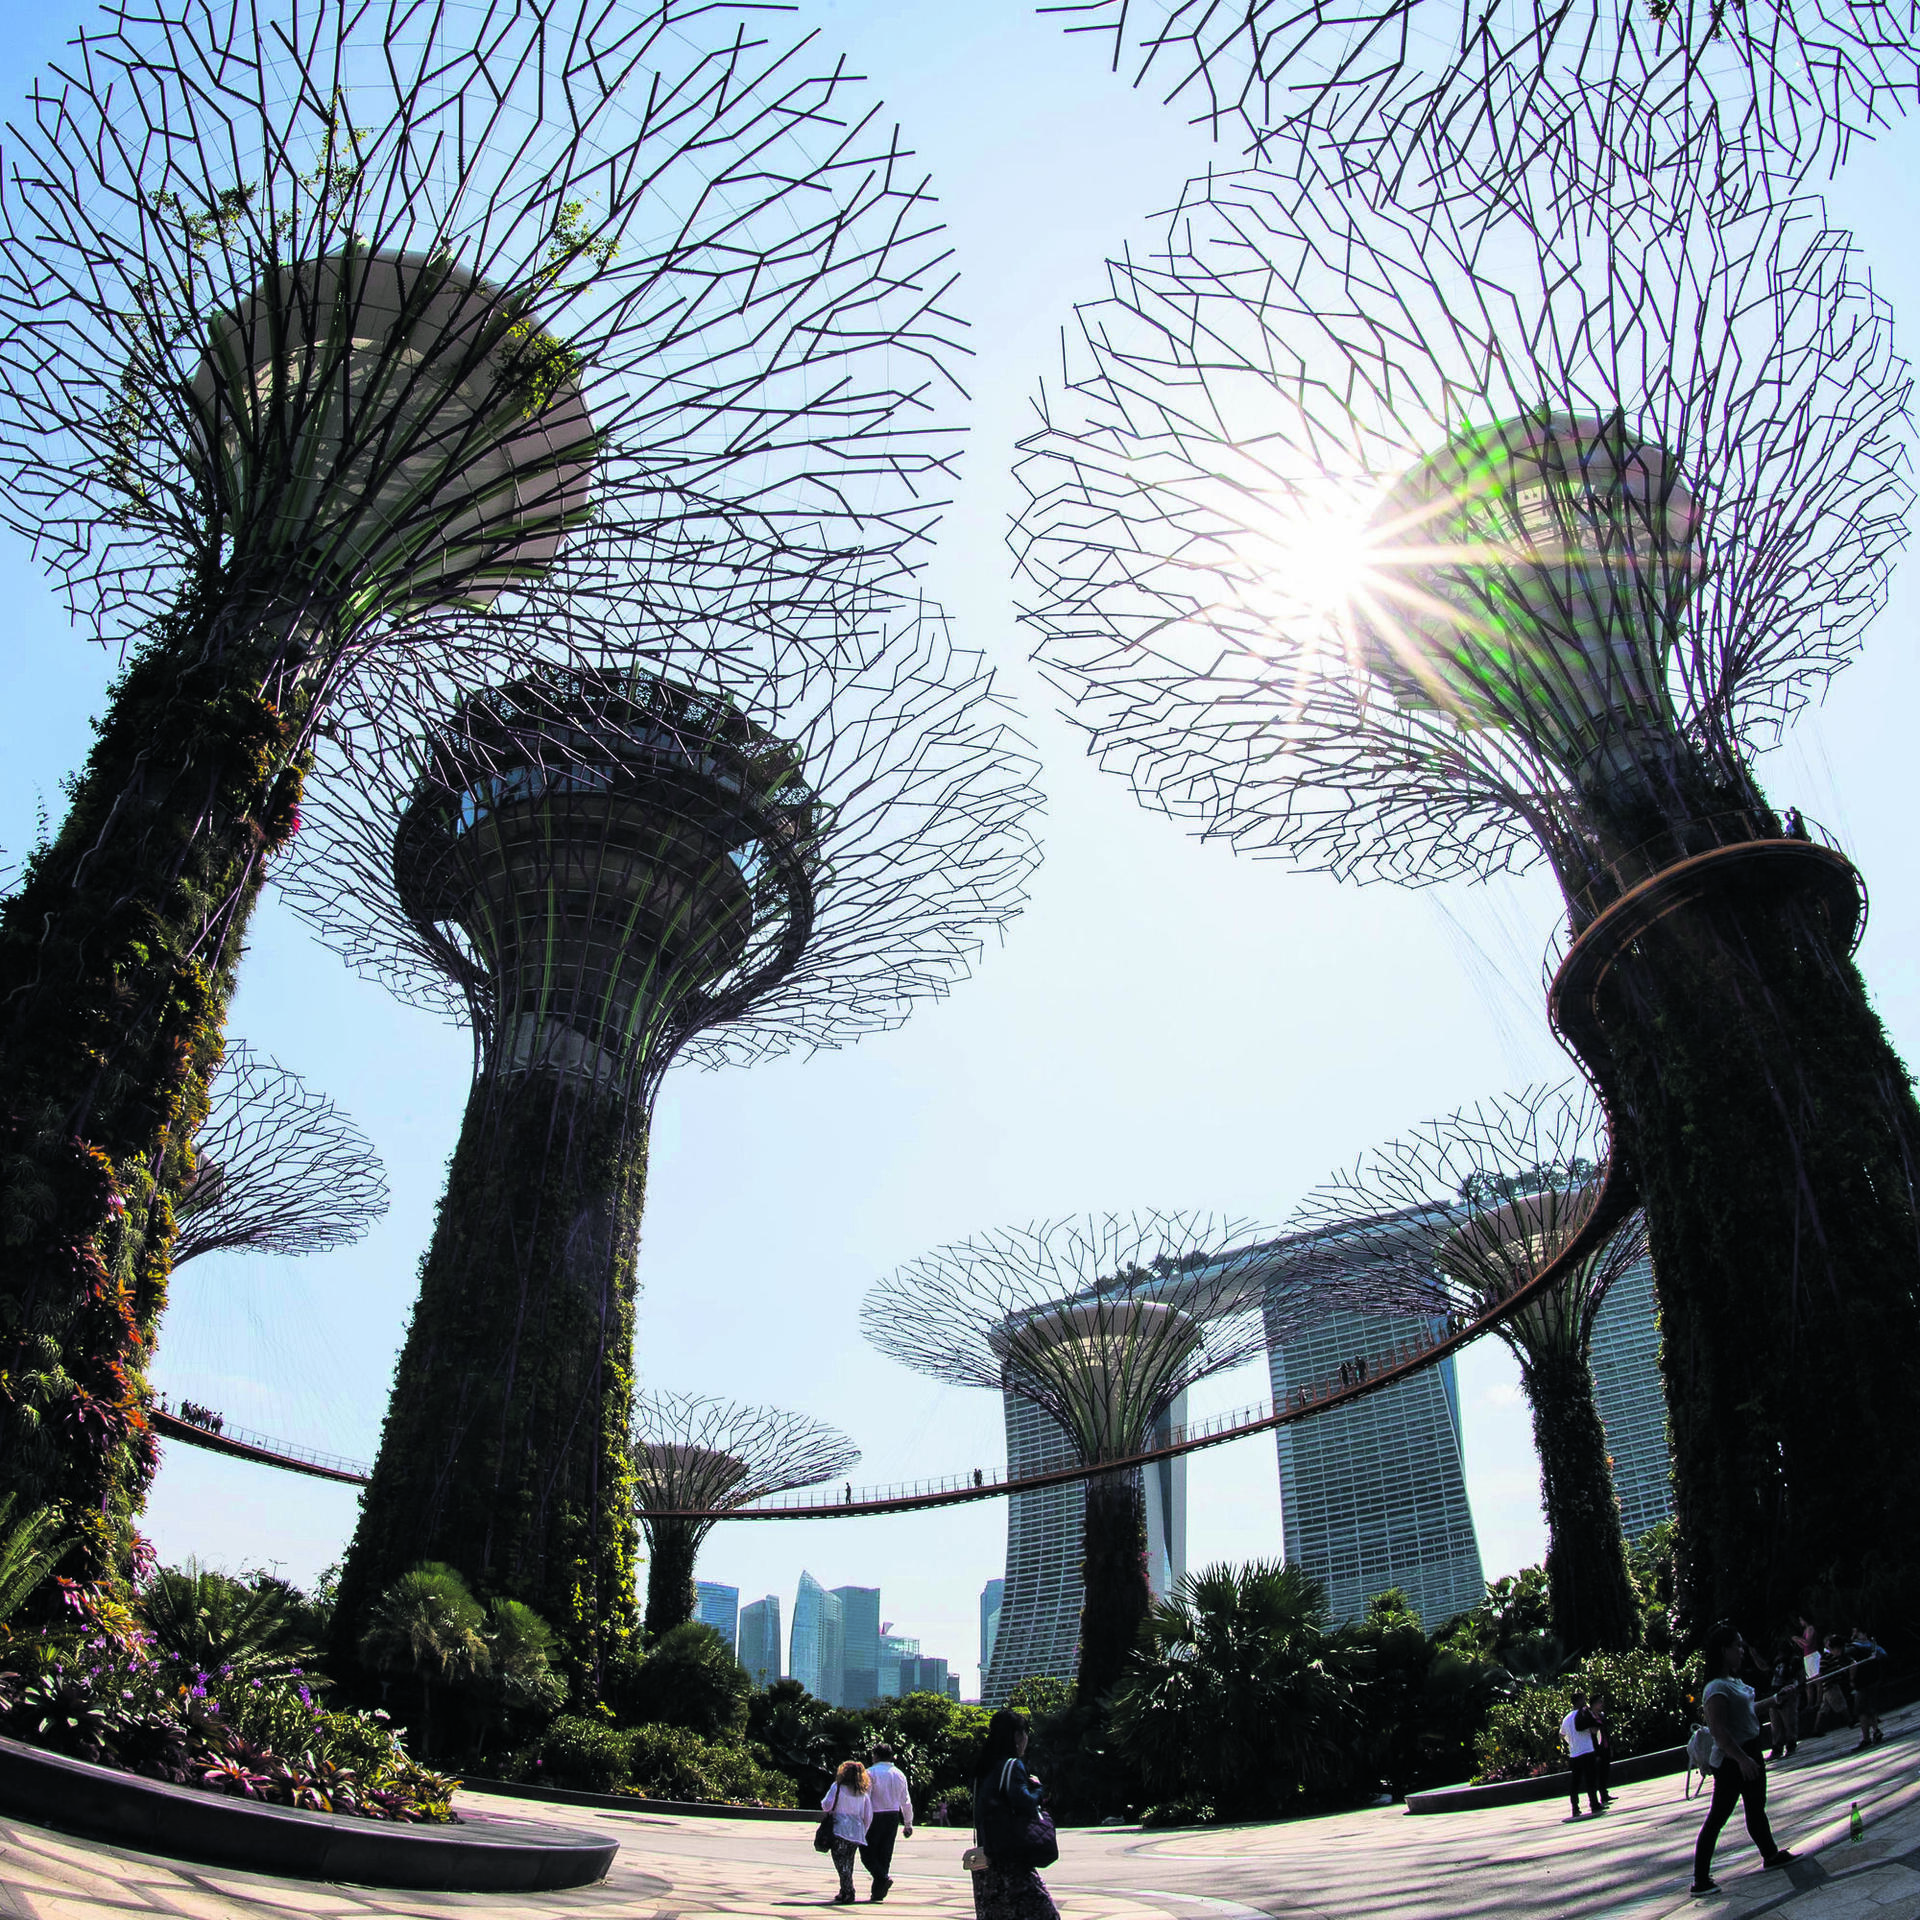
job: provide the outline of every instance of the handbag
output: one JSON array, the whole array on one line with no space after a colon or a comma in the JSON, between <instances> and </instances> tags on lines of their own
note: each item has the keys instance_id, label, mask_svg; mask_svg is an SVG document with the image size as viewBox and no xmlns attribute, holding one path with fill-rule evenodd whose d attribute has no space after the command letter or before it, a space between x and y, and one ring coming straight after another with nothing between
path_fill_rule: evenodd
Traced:
<instances>
[{"instance_id":1,"label":"handbag","mask_svg":"<svg viewBox=\"0 0 1920 1920\"><path fill-rule=\"evenodd\" d=\"M835 1836L834 1829L834 1809L837 1805L839 1787L836 1781L832 1800L821 1818L814 1837L814 1851L822 1853L830 1853Z\"/></svg>"},{"instance_id":2,"label":"handbag","mask_svg":"<svg viewBox=\"0 0 1920 1920\"><path fill-rule=\"evenodd\" d=\"M1042 1807L1021 1818L1015 1814L1006 1785L1008 1771L1021 1763L1010 1759L1003 1769L991 1801L982 1818L981 1831L986 1834L990 1817L994 1841L990 1855L991 1863L1012 1871L1038 1870L1055 1864L1060 1857L1053 1817Z\"/></svg>"}]
</instances>

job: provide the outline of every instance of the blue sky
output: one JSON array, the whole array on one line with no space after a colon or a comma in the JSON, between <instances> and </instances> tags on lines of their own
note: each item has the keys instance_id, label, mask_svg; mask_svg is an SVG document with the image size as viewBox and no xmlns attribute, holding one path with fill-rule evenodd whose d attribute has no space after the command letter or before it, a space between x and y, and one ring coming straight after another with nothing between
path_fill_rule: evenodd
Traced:
<instances>
[{"instance_id":1,"label":"blue sky","mask_svg":"<svg viewBox=\"0 0 1920 1920\"><path fill-rule=\"evenodd\" d=\"M865 1448L857 1478L903 1479L1003 1457L995 1401L907 1375L859 1341L856 1308L868 1283L903 1260L976 1229L1087 1208L1195 1207L1275 1222L1328 1171L1425 1117L1566 1069L1544 1026L1538 968L1557 910L1542 879L1422 894L1349 886L1191 841L1090 766L1026 662L1005 552L1010 456L1073 301L1102 291L1101 264L1216 155L1198 134L1103 70L1097 49L1015 0L880 5L800 7L872 79L932 172L952 229L972 343L973 430L961 488L927 579L966 637L1001 661L1045 763L1047 856L1027 912L949 1000L843 1052L713 1073L675 1070L660 1099L641 1263L640 1370L645 1382L790 1405L841 1425ZM232 1026L347 1107L380 1147L395 1192L392 1214L362 1245L302 1261L207 1258L180 1276L156 1371L160 1385L268 1431L367 1458L471 1072L468 1037L355 977L270 896L257 921ZM1910 569L1856 664L1768 765L1771 792L1834 828L1862 867L1873 901L1862 961L1879 1006L1907 1057L1920 1056L1920 900L1909 718L1920 689ZM803 1565L827 1585L880 1585L885 1616L974 1679L977 1592L1004 1556L1004 1510L985 1505L900 1519L721 1527L702 1556L701 1575L790 1602ZM77 762L112 661L75 635L23 543L0 534L0 843L17 858ZM353 1523L352 1492L174 1448L160 1473L147 1523L163 1554L310 1575L340 1552ZM1536 1463L1511 1363L1488 1341L1461 1367L1470 1489L1489 1575L1539 1557ZM1920 133L1911 125L1856 156L1831 195L1897 314L1920 311L1912 216ZM1191 1560L1278 1554L1279 1509L1270 1441L1195 1456L1190 1483ZM3 1L10 103L84 16L82 8ZM1196 1411L1258 1399L1265 1379L1244 1371L1196 1394Z\"/></svg>"}]
</instances>

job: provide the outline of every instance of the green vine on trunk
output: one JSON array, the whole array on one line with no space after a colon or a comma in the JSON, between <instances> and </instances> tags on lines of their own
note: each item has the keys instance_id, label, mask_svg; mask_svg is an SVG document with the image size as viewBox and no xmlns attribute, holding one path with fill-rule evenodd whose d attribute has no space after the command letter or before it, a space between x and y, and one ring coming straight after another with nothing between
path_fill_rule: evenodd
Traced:
<instances>
[{"instance_id":1,"label":"green vine on trunk","mask_svg":"<svg viewBox=\"0 0 1920 1920\"><path fill-rule=\"evenodd\" d=\"M20 887L0 908L0 1037L7 1079L0 1188L0 1489L57 1509L80 1540L80 1577L93 1584L126 1576L132 1523L156 1463L144 1382L170 1275L174 1204L192 1173L191 1135L206 1113L206 1083L222 1058L225 1014L245 926L268 858L295 831L301 775L296 723L262 694L271 662L257 642L233 642L197 595L141 647L114 688L58 838L34 853Z\"/></svg>"}]
</instances>

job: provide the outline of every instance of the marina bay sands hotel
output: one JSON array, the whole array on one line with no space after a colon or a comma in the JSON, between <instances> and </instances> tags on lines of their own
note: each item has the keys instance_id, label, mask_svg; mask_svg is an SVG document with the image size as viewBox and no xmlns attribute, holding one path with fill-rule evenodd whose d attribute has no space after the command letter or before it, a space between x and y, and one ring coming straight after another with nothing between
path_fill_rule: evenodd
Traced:
<instances>
[{"instance_id":1,"label":"marina bay sands hotel","mask_svg":"<svg viewBox=\"0 0 1920 1920\"><path fill-rule=\"evenodd\" d=\"M1393 1586L1405 1590L1429 1630L1481 1600L1486 1584L1465 1483L1459 1392L1453 1357L1349 1406L1276 1430L1283 1557L1324 1582L1336 1621L1362 1615L1371 1596ZM1006 1570L995 1624L983 1634L983 1701L994 1706L1025 1676L1074 1674L1082 1593L1080 1535L1084 1485L1072 1483L1009 1498ZM1652 1270L1644 1261L1613 1284L1597 1318L1591 1364L1626 1534L1630 1540L1671 1514L1665 1404L1658 1374ZM1269 1307L1267 1358L1275 1405L1302 1384L1323 1383L1351 1356L1391 1349L1422 1324L1343 1308L1284 1325ZM1186 1570L1186 1456L1144 1468L1150 1580L1158 1597ZM1010 1393L1005 1402L1008 1470L1016 1475L1070 1462L1071 1450L1047 1413ZM1274 1272L1298 1254L1293 1242L1276 1242ZM1187 1419L1182 1402L1166 1414L1161 1433Z\"/></svg>"}]
</instances>

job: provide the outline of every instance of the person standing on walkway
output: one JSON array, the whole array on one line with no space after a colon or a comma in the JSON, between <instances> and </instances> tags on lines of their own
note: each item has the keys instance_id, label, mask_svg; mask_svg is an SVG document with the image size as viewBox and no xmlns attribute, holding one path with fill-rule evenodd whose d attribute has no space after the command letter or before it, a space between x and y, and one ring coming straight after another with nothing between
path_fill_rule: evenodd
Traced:
<instances>
[{"instance_id":1,"label":"person standing on walkway","mask_svg":"<svg viewBox=\"0 0 1920 1920\"><path fill-rule=\"evenodd\" d=\"M861 1853L872 1880L870 1903L883 1902L893 1884L889 1869L897 1837L912 1834L914 1815L907 1778L894 1763L894 1750L881 1744L873 1749L869 1759L869 1790L873 1811L867 1842Z\"/></svg>"},{"instance_id":2,"label":"person standing on walkway","mask_svg":"<svg viewBox=\"0 0 1920 1920\"><path fill-rule=\"evenodd\" d=\"M1602 1812L1598 1783L1595 1724L1585 1693L1577 1689L1571 1693L1571 1710L1561 1719L1560 1734L1570 1756L1570 1796L1573 1820L1581 1819L1580 1793L1585 1790L1593 1816Z\"/></svg>"},{"instance_id":3,"label":"person standing on walkway","mask_svg":"<svg viewBox=\"0 0 1920 1920\"><path fill-rule=\"evenodd\" d=\"M1024 1758L1030 1738L1030 1716L1018 1708L997 1709L990 1720L973 1802L978 1841L988 1860L984 1868L972 1873L976 1920L1060 1920L1058 1910L1036 1868L1010 1859L1011 1842L1041 1809L1041 1783L1025 1769Z\"/></svg>"},{"instance_id":4,"label":"person standing on walkway","mask_svg":"<svg viewBox=\"0 0 1920 1920\"><path fill-rule=\"evenodd\" d=\"M830 1854L841 1884L833 1904L852 1904L857 1900L852 1869L868 1837L872 1812L869 1775L863 1763L851 1758L840 1765L827 1795L820 1801L822 1813L830 1813L834 1822Z\"/></svg>"},{"instance_id":5,"label":"person standing on walkway","mask_svg":"<svg viewBox=\"0 0 1920 1920\"><path fill-rule=\"evenodd\" d=\"M1861 1627L1855 1625L1846 1655L1854 1664L1855 1695L1861 1738L1855 1752L1885 1740L1885 1735L1878 1710L1878 1676L1885 1671L1886 1650Z\"/></svg>"},{"instance_id":6,"label":"person standing on walkway","mask_svg":"<svg viewBox=\"0 0 1920 1920\"><path fill-rule=\"evenodd\" d=\"M1697 1897L1719 1890L1710 1875L1715 1846L1737 1799L1743 1807L1746 1825L1767 1869L1779 1867L1793 1856L1776 1844L1765 1811L1766 1767L1756 1748L1761 1734L1752 1688L1734 1677L1747 1655L1743 1638L1731 1625L1723 1622L1710 1629L1702 1655L1707 1678L1702 1702L1713 1745L1708 1764L1713 1780L1712 1800L1695 1846L1693 1892Z\"/></svg>"},{"instance_id":7,"label":"person standing on walkway","mask_svg":"<svg viewBox=\"0 0 1920 1920\"><path fill-rule=\"evenodd\" d=\"M1772 1748L1767 1757L1776 1760L1791 1754L1797 1749L1800 1703L1805 1674L1805 1655L1797 1638L1790 1635L1781 1638L1770 1678L1771 1695L1770 1706Z\"/></svg>"},{"instance_id":8,"label":"person standing on walkway","mask_svg":"<svg viewBox=\"0 0 1920 1920\"><path fill-rule=\"evenodd\" d=\"M1855 1726L1857 1717L1853 1696L1851 1663L1844 1638L1837 1633L1829 1636L1821 1653L1819 1705L1813 1730L1815 1738L1824 1733L1831 1719L1843 1719L1849 1727Z\"/></svg>"},{"instance_id":9,"label":"person standing on walkway","mask_svg":"<svg viewBox=\"0 0 1920 1920\"><path fill-rule=\"evenodd\" d=\"M1596 1686L1588 1702L1590 1716L1593 1722L1595 1782L1599 1791L1602 1810L1611 1807L1610 1772L1612 1755L1610 1722L1606 1707L1606 1696Z\"/></svg>"}]
</instances>

